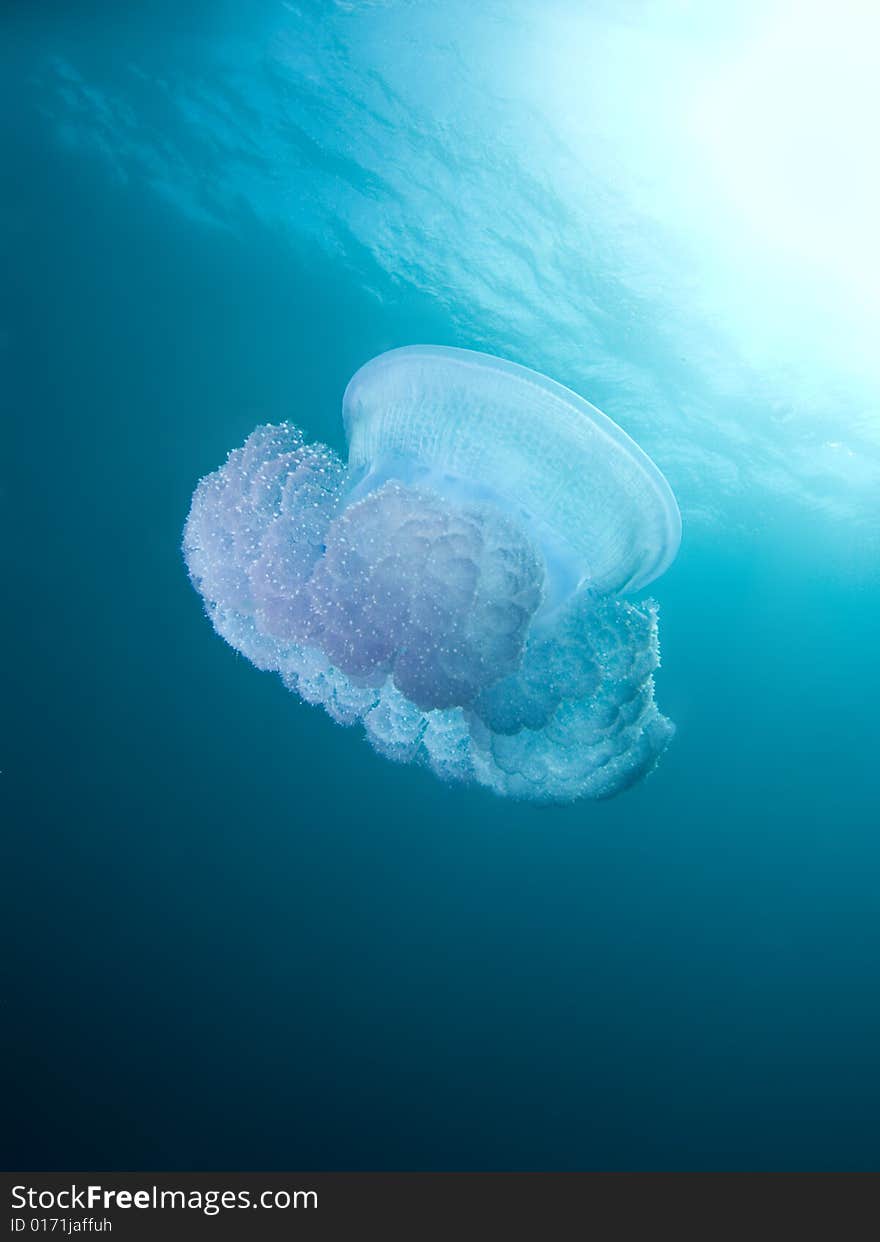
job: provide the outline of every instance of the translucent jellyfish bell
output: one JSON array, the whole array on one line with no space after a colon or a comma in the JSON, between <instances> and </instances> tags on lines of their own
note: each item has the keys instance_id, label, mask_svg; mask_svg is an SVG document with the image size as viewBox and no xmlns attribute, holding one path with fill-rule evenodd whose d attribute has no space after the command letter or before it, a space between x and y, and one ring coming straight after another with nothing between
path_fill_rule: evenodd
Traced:
<instances>
[{"instance_id":1,"label":"translucent jellyfish bell","mask_svg":"<svg viewBox=\"0 0 880 1242\"><path fill-rule=\"evenodd\" d=\"M475 351L433 346L410 346L386 352L364 365L350 381L342 401L354 495L363 495L392 478L424 485L452 498L482 499L495 504L524 526L544 553L551 602L585 585L603 593L639 591L661 575L675 558L681 539L681 520L675 497L659 469L626 433L593 405L558 383L521 365Z\"/></svg>"},{"instance_id":2,"label":"translucent jellyfish bell","mask_svg":"<svg viewBox=\"0 0 880 1242\"><path fill-rule=\"evenodd\" d=\"M658 469L624 433L589 403L547 378L509 362L464 350L419 346L390 351L361 367L345 391L343 410L349 445L348 465L323 444L309 444L292 424L259 427L195 492L184 534L184 557L216 631L259 668L279 672L286 686L345 726L360 722L373 748L393 761L423 763L442 779L476 783L504 796L556 802L608 797L626 788L652 769L675 730L654 703L654 672L659 662L657 605L623 599L659 576L674 558L680 540L680 518L673 495Z\"/></svg>"}]
</instances>

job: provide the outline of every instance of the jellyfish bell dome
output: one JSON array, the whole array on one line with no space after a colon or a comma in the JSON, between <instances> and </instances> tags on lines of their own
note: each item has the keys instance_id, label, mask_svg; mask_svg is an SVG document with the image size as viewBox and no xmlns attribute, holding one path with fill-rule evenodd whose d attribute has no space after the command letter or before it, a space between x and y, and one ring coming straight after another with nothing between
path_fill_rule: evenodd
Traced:
<instances>
[{"instance_id":1,"label":"jellyfish bell dome","mask_svg":"<svg viewBox=\"0 0 880 1242\"><path fill-rule=\"evenodd\" d=\"M529 368L476 351L436 346L410 346L389 351L364 364L351 379L343 397L343 414L348 441L351 497L365 496L394 478L408 485L421 484L449 498L491 502L524 527L544 555L547 601L551 607L583 587L604 594L637 592L659 577L675 559L681 539L681 520L676 500L664 476L643 450L607 416L568 388Z\"/></svg>"}]
</instances>

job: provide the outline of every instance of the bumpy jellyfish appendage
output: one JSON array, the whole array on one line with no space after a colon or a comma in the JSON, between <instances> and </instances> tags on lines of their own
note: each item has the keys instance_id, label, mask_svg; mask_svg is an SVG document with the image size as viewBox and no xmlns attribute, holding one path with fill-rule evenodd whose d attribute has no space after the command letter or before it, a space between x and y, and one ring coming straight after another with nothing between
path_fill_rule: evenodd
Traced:
<instances>
[{"instance_id":1,"label":"bumpy jellyfish appendage","mask_svg":"<svg viewBox=\"0 0 880 1242\"><path fill-rule=\"evenodd\" d=\"M545 560L524 529L488 500L470 502L391 478L359 498L347 468L329 448L305 442L296 427L260 427L195 492L184 535L184 554L190 574L218 634L261 669L279 672L286 686L345 726L361 723L374 749L393 761L423 763L443 779L477 783L499 794L539 801L608 797L627 787L652 768L674 731L653 703L653 675L658 659L656 607L584 589L548 610Z\"/></svg>"}]
</instances>

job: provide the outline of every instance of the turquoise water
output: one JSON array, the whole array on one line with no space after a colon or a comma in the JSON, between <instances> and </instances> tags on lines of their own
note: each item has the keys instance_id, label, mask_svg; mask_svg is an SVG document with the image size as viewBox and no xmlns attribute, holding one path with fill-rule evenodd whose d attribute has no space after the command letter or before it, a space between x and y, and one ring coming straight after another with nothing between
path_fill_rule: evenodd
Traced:
<instances>
[{"instance_id":1,"label":"turquoise water","mask_svg":"<svg viewBox=\"0 0 880 1242\"><path fill-rule=\"evenodd\" d=\"M733 134L724 93L773 46L783 5L743 5L729 18L672 4L206 4L131 12L64 5L39 19L20 5L5 17L3 250L7 652L12 695L2 767L7 953L4 1017L12 1168L877 1168L880 1112L880 859L877 798L880 479L877 242L862 220L875 185L842 183L841 134L814 133L812 168L765 158L761 134L790 122L775 114ZM678 732L655 774L611 801L541 808L442 783L417 768L393 766L228 649L213 634L184 572L179 539L194 485L258 424L289 419L340 451L342 391L355 369L382 350L421 341L491 351L547 372L608 412L648 451L672 483L685 520L682 553L653 590L662 614L658 700ZM804 37L791 53L801 74L814 50Z\"/></svg>"}]
</instances>

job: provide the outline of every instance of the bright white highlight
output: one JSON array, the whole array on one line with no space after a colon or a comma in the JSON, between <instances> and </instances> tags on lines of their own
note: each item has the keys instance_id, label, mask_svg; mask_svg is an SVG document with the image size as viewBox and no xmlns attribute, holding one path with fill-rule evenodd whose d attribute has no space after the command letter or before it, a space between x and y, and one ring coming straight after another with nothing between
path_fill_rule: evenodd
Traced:
<instances>
[{"instance_id":1,"label":"bright white highlight","mask_svg":"<svg viewBox=\"0 0 880 1242\"><path fill-rule=\"evenodd\" d=\"M835 5L807 1L783 6L754 28L747 42L719 72L697 104L696 118L713 179L759 242L785 254L876 306L880 271L880 161L877 156L877 127L880 114L880 7L872 0L847 0Z\"/></svg>"}]
</instances>

